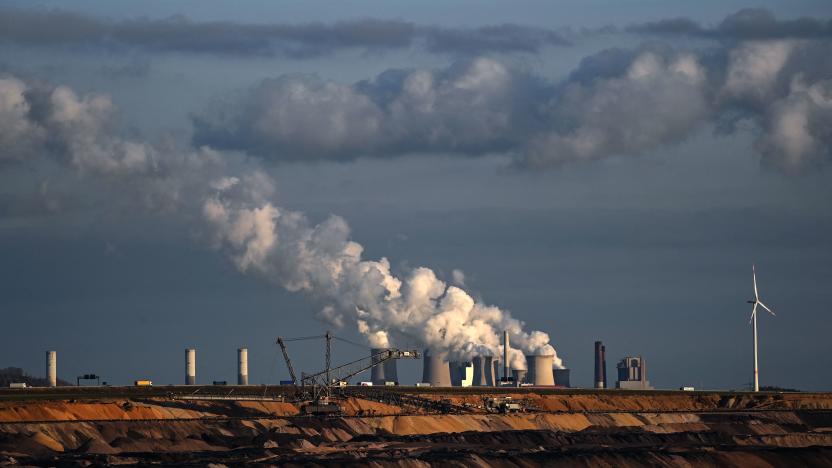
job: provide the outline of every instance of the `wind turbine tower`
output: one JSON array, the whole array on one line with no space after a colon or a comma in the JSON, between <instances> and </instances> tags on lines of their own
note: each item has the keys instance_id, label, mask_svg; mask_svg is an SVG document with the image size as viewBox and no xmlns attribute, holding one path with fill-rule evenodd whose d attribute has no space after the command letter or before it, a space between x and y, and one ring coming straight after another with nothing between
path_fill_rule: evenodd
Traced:
<instances>
[{"instance_id":1,"label":"wind turbine tower","mask_svg":"<svg viewBox=\"0 0 832 468\"><path fill-rule=\"evenodd\" d=\"M752 274L754 294L753 300L747 300L748 303L753 304L752 311L749 323L753 323L754 351L754 391L759 393L758 357L758 345L757 322L757 307L760 306L773 316L775 315L774 311L760 301L756 279L755 265L752 265Z\"/></svg>"}]
</instances>

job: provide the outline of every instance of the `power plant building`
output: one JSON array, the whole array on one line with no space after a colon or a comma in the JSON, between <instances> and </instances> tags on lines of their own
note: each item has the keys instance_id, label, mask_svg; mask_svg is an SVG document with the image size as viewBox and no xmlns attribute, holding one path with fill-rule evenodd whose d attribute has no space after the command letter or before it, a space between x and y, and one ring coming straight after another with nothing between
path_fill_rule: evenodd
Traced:
<instances>
[{"instance_id":1,"label":"power plant building","mask_svg":"<svg viewBox=\"0 0 832 468\"><path fill-rule=\"evenodd\" d=\"M626 357L617 364L618 380L616 384L616 388L630 390L650 390L654 389L650 385L647 379L646 363L642 357Z\"/></svg>"}]
</instances>

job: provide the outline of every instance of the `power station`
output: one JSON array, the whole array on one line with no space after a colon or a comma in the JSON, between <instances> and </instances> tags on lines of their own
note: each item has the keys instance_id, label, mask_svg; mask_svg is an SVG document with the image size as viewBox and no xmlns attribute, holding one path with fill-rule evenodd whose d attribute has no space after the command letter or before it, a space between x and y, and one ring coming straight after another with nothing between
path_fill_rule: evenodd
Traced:
<instances>
[{"instance_id":1,"label":"power station","mask_svg":"<svg viewBox=\"0 0 832 468\"><path fill-rule=\"evenodd\" d=\"M400 385L396 360L404 357L423 357L422 377L418 385L436 387L478 387L521 386L571 388L571 370L555 364L555 354L525 354L525 368L518 369L511 366L511 350L508 332L503 332L502 360L488 354L475 356L469 361L451 361L448 352L426 348L421 356L414 352L403 352L394 348L371 348L367 359L370 363L364 367L362 371L370 370L370 381L365 383L380 386ZM648 378L645 358L628 356L618 362L615 389L632 390L653 390ZM350 342L327 332L326 335L283 340L292 341L321 338L327 338L327 370L316 374L303 374L304 381L312 382L320 376L323 385L344 384L350 383L330 374L330 342L334 339ZM601 340L594 343L595 357L594 379L593 386L597 389L609 389L606 368L606 348ZM237 350L237 385L249 386L249 373L248 348L240 346ZM196 370L196 348L185 348L185 385L197 385ZM46 353L46 386L57 387L57 352L49 349ZM280 383L298 384L302 382L296 378L284 344L278 339L284 352L284 357L293 380ZM144 385L152 385L151 380L136 380ZM214 385L225 385L226 381L214 381Z\"/></svg>"}]
</instances>

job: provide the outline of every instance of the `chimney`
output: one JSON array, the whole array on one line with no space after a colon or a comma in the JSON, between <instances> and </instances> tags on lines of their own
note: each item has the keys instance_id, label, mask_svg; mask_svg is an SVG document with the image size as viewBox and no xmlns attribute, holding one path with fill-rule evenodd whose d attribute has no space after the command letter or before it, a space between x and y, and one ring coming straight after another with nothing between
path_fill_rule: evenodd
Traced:
<instances>
[{"instance_id":1,"label":"chimney","mask_svg":"<svg viewBox=\"0 0 832 468\"><path fill-rule=\"evenodd\" d=\"M504 330L503 337L504 344L503 367L503 378L507 386L509 383L509 379L511 375L509 367L509 351L510 345L509 334L507 330Z\"/></svg>"},{"instance_id":2,"label":"chimney","mask_svg":"<svg viewBox=\"0 0 832 468\"><path fill-rule=\"evenodd\" d=\"M195 355L196 351L192 348L188 348L186 351L186 372L185 385L196 385L195 369L196 371Z\"/></svg>"},{"instance_id":3,"label":"chimney","mask_svg":"<svg viewBox=\"0 0 832 468\"><path fill-rule=\"evenodd\" d=\"M56 351L51 351L46 351L46 375L47 385L50 387L57 387L57 355Z\"/></svg>"},{"instance_id":4,"label":"chimney","mask_svg":"<svg viewBox=\"0 0 832 468\"><path fill-rule=\"evenodd\" d=\"M248 385L248 357L247 348L238 348L238 377L237 381L238 385Z\"/></svg>"},{"instance_id":5,"label":"chimney","mask_svg":"<svg viewBox=\"0 0 832 468\"><path fill-rule=\"evenodd\" d=\"M601 389L606 388L606 379L605 350L602 341L595 341L595 376L594 387L597 389Z\"/></svg>"}]
</instances>

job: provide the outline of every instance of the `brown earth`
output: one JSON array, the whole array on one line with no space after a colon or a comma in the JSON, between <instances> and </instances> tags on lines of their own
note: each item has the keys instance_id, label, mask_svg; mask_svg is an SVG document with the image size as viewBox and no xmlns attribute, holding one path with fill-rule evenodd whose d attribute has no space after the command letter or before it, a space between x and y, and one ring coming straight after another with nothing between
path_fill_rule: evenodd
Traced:
<instances>
[{"instance_id":1,"label":"brown earth","mask_svg":"<svg viewBox=\"0 0 832 468\"><path fill-rule=\"evenodd\" d=\"M457 414L433 414L362 398L350 398L341 402L345 415L325 418L298 415L298 405L271 401L186 401L163 398L0 402L0 465L71 466L149 463L182 466L228 465L246 463L310 466L325 464L368 464L376 466L423 466L435 464L466 466L832 466L832 394L631 394L615 392L555 394L528 392L509 395L513 401L522 401L531 412L508 414L489 413L485 408L484 395L431 394L428 398L449 400L456 405L468 404L468 412Z\"/></svg>"}]
</instances>

